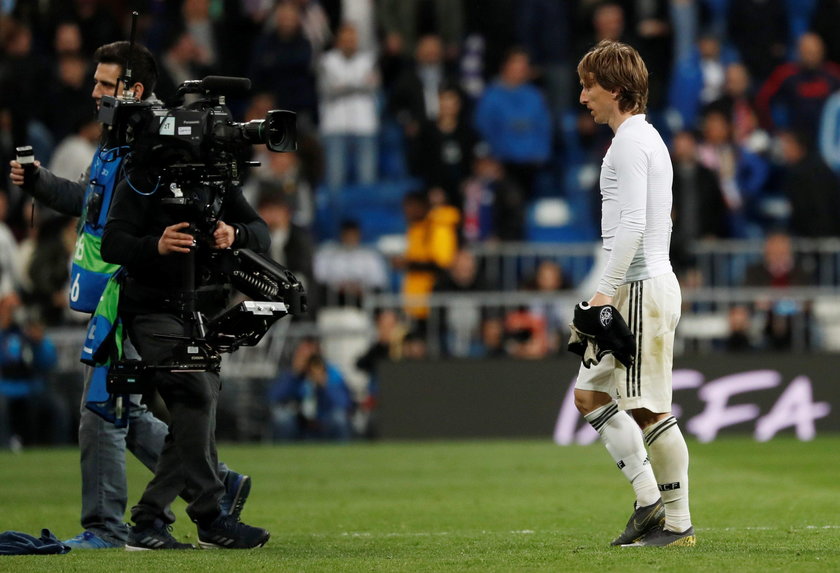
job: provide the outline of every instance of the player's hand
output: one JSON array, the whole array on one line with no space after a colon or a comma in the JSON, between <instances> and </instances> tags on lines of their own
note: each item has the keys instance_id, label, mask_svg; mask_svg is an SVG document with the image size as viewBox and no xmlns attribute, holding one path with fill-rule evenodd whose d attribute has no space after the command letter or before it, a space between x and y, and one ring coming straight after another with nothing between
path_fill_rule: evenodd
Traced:
<instances>
[{"instance_id":1,"label":"player's hand","mask_svg":"<svg viewBox=\"0 0 840 573\"><path fill-rule=\"evenodd\" d=\"M13 184L17 186L24 186L24 168L19 162L15 160L11 160L10 163L11 168L10 173L10 179ZM41 165L40 161L36 160L34 163L37 169Z\"/></svg>"},{"instance_id":2,"label":"player's hand","mask_svg":"<svg viewBox=\"0 0 840 573\"><path fill-rule=\"evenodd\" d=\"M216 228L213 233L214 244L214 248L221 249L231 248L235 239L235 228L227 224L220 220L217 224Z\"/></svg>"},{"instance_id":3,"label":"player's hand","mask_svg":"<svg viewBox=\"0 0 840 573\"><path fill-rule=\"evenodd\" d=\"M158 252L162 255L167 255L173 253L190 253L190 248L195 246L195 240L192 235L181 231L189 227L191 223L185 222L181 222L165 228L158 242Z\"/></svg>"},{"instance_id":4,"label":"player's hand","mask_svg":"<svg viewBox=\"0 0 840 573\"><path fill-rule=\"evenodd\" d=\"M599 292L596 293L589 301L590 306L599 306L612 305L612 297Z\"/></svg>"}]
</instances>

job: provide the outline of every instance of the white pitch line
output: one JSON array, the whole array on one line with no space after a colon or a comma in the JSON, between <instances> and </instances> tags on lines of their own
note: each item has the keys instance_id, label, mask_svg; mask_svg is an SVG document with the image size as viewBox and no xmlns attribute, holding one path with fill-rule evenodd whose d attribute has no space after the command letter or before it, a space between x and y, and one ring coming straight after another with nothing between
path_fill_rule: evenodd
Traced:
<instances>
[{"instance_id":1,"label":"white pitch line","mask_svg":"<svg viewBox=\"0 0 840 573\"><path fill-rule=\"evenodd\" d=\"M470 532L454 532L448 531L426 532L343 532L338 535L342 537L367 538L389 538L412 537L441 537L453 535L486 535L507 534L518 535L553 534L566 533L571 530L543 530L524 529L520 530L500 531L485 530ZM806 530L829 530L840 529L840 525L830 524L826 525L783 526L748 526L738 527L708 528L698 527L696 531L707 532L713 532L720 531L724 532L739 531L772 531L793 529ZM331 534L313 534L319 537L327 537Z\"/></svg>"}]
</instances>

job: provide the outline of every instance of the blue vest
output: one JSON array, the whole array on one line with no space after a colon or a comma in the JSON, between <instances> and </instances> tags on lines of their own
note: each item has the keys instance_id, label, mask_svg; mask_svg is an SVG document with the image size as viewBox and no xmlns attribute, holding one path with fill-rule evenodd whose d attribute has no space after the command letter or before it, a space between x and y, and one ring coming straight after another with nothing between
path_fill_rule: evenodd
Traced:
<instances>
[{"instance_id":1,"label":"blue vest","mask_svg":"<svg viewBox=\"0 0 840 573\"><path fill-rule=\"evenodd\" d=\"M84 196L84 204L72 261L69 300L70 307L74 310L89 313L94 312L108 280L121 266L115 264L107 263L102 260L100 253L101 240L116 185L120 179L119 175L123 158L119 148L98 150L91 164L89 181Z\"/></svg>"}]
</instances>

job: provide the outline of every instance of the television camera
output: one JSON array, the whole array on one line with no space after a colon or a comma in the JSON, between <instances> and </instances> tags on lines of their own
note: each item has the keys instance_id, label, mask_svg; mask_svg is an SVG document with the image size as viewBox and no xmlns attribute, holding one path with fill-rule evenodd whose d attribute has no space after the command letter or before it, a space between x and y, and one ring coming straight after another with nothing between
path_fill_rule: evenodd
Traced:
<instances>
[{"instance_id":1,"label":"television camera","mask_svg":"<svg viewBox=\"0 0 840 573\"><path fill-rule=\"evenodd\" d=\"M306 294L299 280L286 268L265 256L247 249L211 250L202 246L215 228L227 193L231 187L240 184L246 167L259 164L250 160L253 144L264 144L273 153L296 150L295 113L282 110L269 111L264 120L235 123L224 101L227 96L244 95L251 88L248 78L213 76L182 83L171 102L136 101L129 92L130 66L126 64L123 97L107 96L101 99L99 117L112 143L127 151L124 161L125 180L133 190L146 194L161 193L161 203L179 211L191 224L190 231L197 239L197 246L186 256L179 308L185 323L182 336L158 335L174 341L173 361L163 364L151 364L138 360L120 360L112 363L106 386L111 394L120 396L145 392L154 371L220 371L222 353L257 344L275 321L285 316L301 314L307 310ZM210 281L234 288L250 299L236 303L211 318L196 310L197 279L202 285ZM187 94L198 94L197 100L184 105Z\"/></svg>"}]
</instances>

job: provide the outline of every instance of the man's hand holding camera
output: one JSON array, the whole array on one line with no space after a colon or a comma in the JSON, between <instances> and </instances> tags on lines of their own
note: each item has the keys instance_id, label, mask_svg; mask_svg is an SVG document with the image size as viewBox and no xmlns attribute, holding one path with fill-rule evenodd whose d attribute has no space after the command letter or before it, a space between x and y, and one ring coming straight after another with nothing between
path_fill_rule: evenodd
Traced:
<instances>
[{"instance_id":1,"label":"man's hand holding camera","mask_svg":"<svg viewBox=\"0 0 840 573\"><path fill-rule=\"evenodd\" d=\"M190 223L186 222L182 222L166 227L158 242L158 251L161 255L165 255L173 253L189 253L191 248L195 246L196 242L192 234L183 232L183 230L190 227ZM236 238L235 227L228 225L222 221L218 221L212 236L213 238L213 248L220 249L231 248Z\"/></svg>"},{"instance_id":2,"label":"man's hand holding camera","mask_svg":"<svg viewBox=\"0 0 840 573\"><path fill-rule=\"evenodd\" d=\"M190 227L190 223L186 222L182 222L166 227L158 242L158 252L162 255L167 255L173 253L189 253L191 247L195 246L195 240L192 234L181 232L184 229Z\"/></svg>"}]
</instances>

